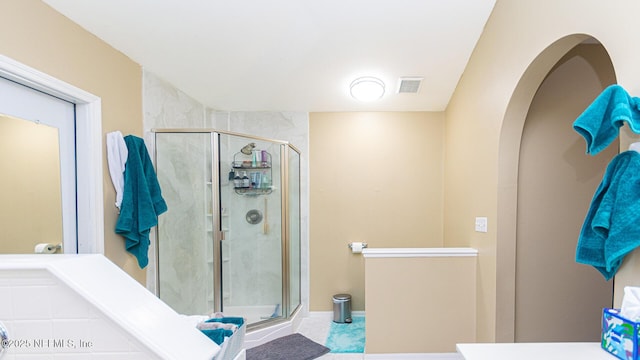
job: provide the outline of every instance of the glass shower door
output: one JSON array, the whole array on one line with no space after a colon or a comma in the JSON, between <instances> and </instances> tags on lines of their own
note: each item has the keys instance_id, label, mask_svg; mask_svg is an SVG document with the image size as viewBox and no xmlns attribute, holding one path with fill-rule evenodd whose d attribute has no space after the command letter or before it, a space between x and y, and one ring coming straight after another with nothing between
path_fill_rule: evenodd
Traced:
<instances>
[{"instance_id":1,"label":"glass shower door","mask_svg":"<svg viewBox=\"0 0 640 360\"><path fill-rule=\"evenodd\" d=\"M228 134L219 134L220 222L220 230L223 238L220 242L221 264L221 308L225 315L246 317L248 325L283 316L283 256L282 233L281 144L247 137Z\"/></svg>"},{"instance_id":2,"label":"glass shower door","mask_svg":"<svg viewBox=\"0 0 640 360\"><path fill-rule=\"evenodd\" d=\"M179 313L187 315L200 315L209 314L214 311L214 264L220 263L214 259L213 248L212 163L212 133L156 133L156 147L163 150L156 152L156 165L158 178L168 209L167 214L159 217L157 249L158 271L158 294L161 299Z\"/></svg>"}]
</instances>

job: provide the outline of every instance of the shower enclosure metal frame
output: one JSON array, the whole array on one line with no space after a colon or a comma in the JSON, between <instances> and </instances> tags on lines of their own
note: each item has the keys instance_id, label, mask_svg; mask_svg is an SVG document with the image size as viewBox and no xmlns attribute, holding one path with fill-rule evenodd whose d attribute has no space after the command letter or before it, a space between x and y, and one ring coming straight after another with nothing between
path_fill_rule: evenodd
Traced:
<instances>
[{"instance_id":1,"label":"shower enclosure metal frame","mask_svg":"<svg viewBox=\"0 0 640 360\"><path fill-rule=\"evenodd\" d=\"M296 152L299 162L300 150L289 142L252 135L208 128L196 129L183 128L177 129L171 129L151 129L154 136L154 160L158 167L158 155L157 138L158 134L209 134L210 139L211 163L211 189L213 249L213 311L218 312L224 310L223 297L223 274L222 245L225 240L225 232L222 228L222 212L221 198L222 184L220 140L220 135L229 135L247 139L279 144L280 150L280 183L282 190L280 195L281 223L280 234L281 232L282 292L281 316L269 318L255 323L248 323L249 330L271 325L275 322L287 321L300 307L301 303L300 248L300 191L298 187L297 214L298 243L297 266L297 303L291 303L291 260L289 255L291 250L291 221L290 217L291 209L289 189L290 183L290 165L289 161L290 151ZM160 279L160 259L159 234L155 239L156 250L155 254L157 270L156 279L156 295L160 297L161 292ZM299 164L297 176L299 187L300 171Z\"/></svg>"}]
</instances>

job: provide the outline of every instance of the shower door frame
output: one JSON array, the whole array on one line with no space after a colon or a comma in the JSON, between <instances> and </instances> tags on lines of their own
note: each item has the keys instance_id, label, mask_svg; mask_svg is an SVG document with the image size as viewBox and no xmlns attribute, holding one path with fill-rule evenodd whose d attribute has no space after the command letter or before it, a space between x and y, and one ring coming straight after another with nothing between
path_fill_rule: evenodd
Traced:
<instances>
[{"instance_id":1,"label":"shower door frame","mask_svg":"<svg viewBox=\"0 0 640 360\"><path fill-rule=\"evenodd\" d=\"M213 244L213 259L218 261L213 266L213 296L214 312L223 311L222 265L222 243L225 239L225 233L222 228L222 215L221 206L220 139L219 135L227 135L241 137L251 140L270 142L280 145L280 176L282 189L280 198L281 204L281 247L282 285L282 305L281 316L254 323L248 325L247 329L251 330L273 325L278 322L286 321L302 306L300 297L295 309L291 309L290 276L290 258L289 253L290 249L289 188L289 151L293 150L299 157L302 152L293 145L286 141L229 131L210 128L170 128L166 129L150 129L154 136L154 152L157 159L157 148L155 144L155 133L198 133L209 134L211 143L211 158L212 164L211 169L212 189L211 194L212 208ZM160 269L158 236L155 240L156 255L156 268ZM159 273L157 269L155 278L156 290L158 296L160 291L160 278ZM300 283L297 290L300 291Z\"/></svg>"}]
</instances>

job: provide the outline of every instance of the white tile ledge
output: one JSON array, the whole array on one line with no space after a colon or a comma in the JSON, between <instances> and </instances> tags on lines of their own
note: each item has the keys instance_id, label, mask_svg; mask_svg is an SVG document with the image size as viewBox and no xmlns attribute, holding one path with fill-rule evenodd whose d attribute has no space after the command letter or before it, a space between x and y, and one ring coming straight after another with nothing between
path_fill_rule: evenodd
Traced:
<instances>
[{"instance_id":1,"label":"white tile ledge","mask_svg":"<svg viewBox=\"0 0 640 360\"><path fill-rule=\"evenodd\" d=\"M363 249L362 254L365 258L389 258L412 257L475 257L478 253L477 249L469 248L453 248L455 247L448 248L443 248L367 248Z\"/></svg>"},{"instance_id":2,"label":"white tile ledge","mask_svg":"<svg viewBox=\"0 0 640 360\"><path fill-rule=\"evenodd\" d=\"M45 270L65 284L77 294L85 299L129 334L133 336L157 358L162 359L212 359L218 352L220 347L210 340L173 310L116 265L102 255L96 254L68 255L64 254L58 255L38 254L40 255L0 255L0 273L7 270Z\"/></svg>"}]
</instances>

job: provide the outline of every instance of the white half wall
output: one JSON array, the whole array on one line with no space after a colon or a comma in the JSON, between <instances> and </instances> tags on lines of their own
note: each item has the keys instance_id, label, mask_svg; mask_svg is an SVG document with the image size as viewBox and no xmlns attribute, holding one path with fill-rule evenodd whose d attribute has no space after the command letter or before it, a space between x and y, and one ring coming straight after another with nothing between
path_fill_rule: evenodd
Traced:
<instances>
[{"instance_id":1,"label":"white half wall","mask_svg":"<svg viewBox=\"0 0 640 360\"><path fill-rule=\"evenodd\" d=\"M93 254L89 255L0 255L0 318L11 340L6 350L9 359L33 359L34 354L61 356L67 359L82 359L95 356L123 359L212 359L220 349L217 345L103 255Z\"/></svg>"}]
</instances>

